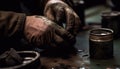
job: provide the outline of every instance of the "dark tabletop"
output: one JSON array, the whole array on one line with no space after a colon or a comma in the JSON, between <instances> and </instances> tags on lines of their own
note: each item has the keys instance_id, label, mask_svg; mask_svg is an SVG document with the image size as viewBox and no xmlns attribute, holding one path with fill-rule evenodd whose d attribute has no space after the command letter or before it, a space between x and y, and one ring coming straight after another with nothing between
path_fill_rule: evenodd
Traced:
<instances>
[{"instance_id":1,"label":"dark tabletop","mask_svg":"<svg viewBox=\"0 0 120 69\"><path fill-rule=\"evenodd\" d=\"M77 41L75 45L76 50L77 48L77 53L75 54L70 54L69 56L61 57L62 56L57 57L53 57L43 56L40 58L42 66L42 69L120 69L120 58L119 60L120 56L119 54L120 50L120 39L116 39L112 42L114 43L113 48L113 53L114 51L113 56L115 57L108 59L90 59L89 56L89 30L85 31L83 31L79 33L76 39L77 39Z\"/></svg>"}]
</instances>

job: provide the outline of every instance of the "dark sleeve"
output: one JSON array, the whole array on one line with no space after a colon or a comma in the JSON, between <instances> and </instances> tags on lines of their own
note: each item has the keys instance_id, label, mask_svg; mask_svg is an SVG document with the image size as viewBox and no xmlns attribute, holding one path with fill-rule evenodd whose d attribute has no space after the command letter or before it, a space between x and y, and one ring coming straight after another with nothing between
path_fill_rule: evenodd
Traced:
<instances>
[{"instance_id":1,"label":"dark sleeve","mask_svg":"<svg viewBox=\"0 0 120 69\"><path fill-rule=\"evenodd\" d=\"M23 32L25 20L26 17L25 14L20 13L10 12L0 11L0 38L4 37L8 37L6 38L11 37L19 37L23 35Z\"/></svg>"}]
</instances>

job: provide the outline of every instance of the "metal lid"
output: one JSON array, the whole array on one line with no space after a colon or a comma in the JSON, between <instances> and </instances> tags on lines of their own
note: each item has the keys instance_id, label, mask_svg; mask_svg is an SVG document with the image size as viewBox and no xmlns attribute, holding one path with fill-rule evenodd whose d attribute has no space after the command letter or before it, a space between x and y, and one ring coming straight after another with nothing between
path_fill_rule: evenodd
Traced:
<instances>
[{"instance_id":1,"label":"metal lid","mask_svg":"<svg viewBox=\"0 0 120 69\"><path fill-rule=\"evenodd\" d=\"M101 36L113 34L113 30L108 28L98 28L96 29L92 29L90 32L91 35L101 35Z\"/></svg>"}]
</instances>

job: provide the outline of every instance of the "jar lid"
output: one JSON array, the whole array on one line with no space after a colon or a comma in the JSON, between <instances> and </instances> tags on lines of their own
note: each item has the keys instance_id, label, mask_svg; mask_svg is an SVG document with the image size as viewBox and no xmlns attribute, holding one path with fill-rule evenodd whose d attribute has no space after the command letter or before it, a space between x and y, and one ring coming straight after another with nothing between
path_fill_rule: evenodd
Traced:
<instances>
[{"instance_id":1,"label":"jar lid","mask_svg":"<svg viewBox=\"0 0 120 69\"><path fill-rule=\"evenodd\" d=\"M112 29L104 28L99 28L95 29L92 29L90 32L91 35L98 35L103 36L113 34L113 30Z\"/></svg>"}]
</instances>

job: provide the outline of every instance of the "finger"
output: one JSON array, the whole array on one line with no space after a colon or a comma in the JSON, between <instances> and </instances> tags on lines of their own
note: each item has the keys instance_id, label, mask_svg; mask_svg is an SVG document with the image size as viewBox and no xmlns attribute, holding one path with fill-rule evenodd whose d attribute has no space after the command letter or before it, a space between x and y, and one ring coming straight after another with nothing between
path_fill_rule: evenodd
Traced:
<instances>
[{"instance_id":1,"label":"finger","mask_svg":"<svg viewBox=\"0 0 120 69\"><path fill-rule=\"evenodd\" d=\"M55 22L59 25L63 27L63 24L65 20L65 12L63 7L65 7L61 4L55 4L57 5L53 7L55 8L53 9L55 13Z\"/></svg>"},{"instance_id":2,"label":"finger","mask_svg":"<svg viewBox=\"0 0 120 69\"><path fill-rule=\"evenodd\" d=\"M54 42L57 47L59 48L63 48L63 49L70 46L74 46L70 44L69 41L65 40L61 37L59 35L55 34L54 41L56 42Z\"/></svg>"},{"instance_id":3,"label":"finger","mask_svg":"<svg viewBox=\"0 0 120 69\"><path fill-rule=\"evenodd\" d=\"M54 27L55 31L56 34L62 38L67 41L74 42L75 41L75 37L63 28L60 26L54 23L53 24L52 26Z\"/></svg>"},{"instance_id":4,"label":"finger","mask_svg":"<svg viewBox=\"0 0 120 69\"><path fill-rule=\"evenodd\" d=\"M76 15L78 14L74 13L75 17L75 23L74 28L74 32L76 35L79 31L81 27L82 29L82 26L79 16Z\"/></svg>"},{"instance_id":5,"label":"finger","mask_svg":"<svg viewBox=\"0 0 120 69\"><path fill-rule=\"evenodd\" d=\"M64 50L64 48L69 46L67 41L63 39L63 38L56 34L55 33L54 42L58 49L59 48L63 48Z\"/></svg>"},{"instance_id":6,"label":"finger","mask_svg":"<svg viewBox=\"0 0 120 69\"><path fill-rule=\"evenodd\" d=\"M63 26L62 23L63 23L64 15L64 11L63 6L59 3L55 4L51 4L47 7L46 7L44 11L44 15L51 20L55 22L61 26Z\"/></svg>"},{"instance_id":7,"label":"finger","mask_svg":"<svg viewBox=\"0 0 120 69\"><path fill-rule=\"evenodd\" d=\"M69 31L74 35L76 36L80 29L81 27L82 29L82 24L81 24L79 16L70 8L65 8L66 13L66 17L67 29Z\"/></svg>"},{"instance_id":8,"label":"finger","mask_svg":"<svg viewBox=\"0 0 120 69\"><path fill-rule=\"evenodd\" d=\"M52 6L53 5L48 5L50 6L45 7L44 12L44 16L45 16L49 19L53 21L55 20L55 18L54 14L55 14L53 9Z\"/></svg>"},{"instance_id":9,"label":"finger","mask_svg":"<svg viewBox=\"0 0 120 69\"><path fill-rule=\"evenodd\" d=\"M54 38L55 44L59 45L60 44L64 42L64 39L56 34L55 34Z\"/></svg>"},{"instance_id":10,"label":"finger","mask_svg":"<svg viewBox=\"0 0 120 69\"><path fill-rule=\"evenodd\" d=\"M75 15L74 17L73 12L71 9L67 8L65 8L66 16L66 30L73 34L75 33L73 33L74 31L75 19Z\"/></svg>"}]
</instances>

